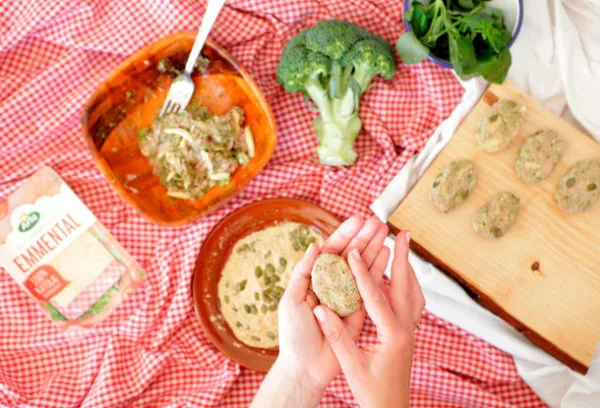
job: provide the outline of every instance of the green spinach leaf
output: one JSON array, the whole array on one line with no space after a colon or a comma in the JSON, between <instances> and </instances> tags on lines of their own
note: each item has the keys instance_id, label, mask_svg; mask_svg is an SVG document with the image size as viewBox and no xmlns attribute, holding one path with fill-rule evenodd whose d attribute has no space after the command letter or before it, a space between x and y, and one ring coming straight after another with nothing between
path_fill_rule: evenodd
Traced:
<instances>
[{"instance_id":1,"label":"green spinach leaf","mask_svg":"<svg viewBox=\"0 0 600 408\"><path fill-rule=\"evenodd\" d=\"M478 58L477 62L472 66L464 70L460 75L461 79L466 80L476 76L481 76L489 82L498 83L504 82L511 64L511 55L507 48L500 55L490 54Z\"/></svg>"},{"instance_id":2,"label":"green spinach leaf","mask_svg":"<svg viewBox=\"0 0 600 408\"><path fill-rule=\"evenodd\" d=\"M486 0L449 0L448 9L454 11L469 11L474 9L482 4Z\"/></svg>"},{"instance_id":3,"label":"green spinach leaf","mask_svg":"<svg viewBox=\"0 0 600 408\"><path fill-rule=\"evenodd\" d=\"M412 30L401 35L396 45L398 52L401 58L405 63L410 64L418 63L426 58L429 54L429 49L420 42Z\"/></svg>"},{"instance_id":4,"label":"green spinach leaf","mask_svg":"<svg viewBox=\"0 0 600 408\"><path fill-rule=\"evenodd\" d=\"M442 35L446 32L447 23L445 18L439 17L432 21L432 23L427 32L421 39L423 44L430 48L434 48L438 39Z\"/></svg>"},{"instance_id":5,"label":"green spinach leaf","mask_svg":"<svg viewBox=\"0 0 600 408\"><path fill-rule=\"evenodd\" d=\"M486 61L483 60L477 63L480 73L487 81L495 83L502 83L506 79L512 60L509 50L505 48L499 55Z\"/></svg>"},{"instance_id":6,"label":"green spinach leaf","mask_svg":"<svg viewBox=\"0 0 600 408\"><path fill-rule=\"evenodd\" d=\"M476 58L475 49L472 42L468 38L461 36L459 32L454 30L449 33L449 42L450 60L456 72L460 75L468 68L476 64Z\"/></svg>"},{"instance_id":7,"label":"green spinach leaf","mask_svg":"<svg viewBox=\"0 0 600 408\"><path fill-rule=\"evenodd\" d=\"M426 13L426 7L420 3L416 3L411 9L412 13L410 13L410 16L404 16L408 19L409 23L417 38L421 38L422 36L426 34L429 28L429 19Z\"/></svg>"},{"instance_id":8,"label":"green spinach leaf","mask_svg":"<svg viewBox=\"0 0 600 408\"><path fill-rule=\"evenodd\" d=\"M477 34L481 35L482 39L489 44L492 49L497 53L500 54L502 50L510 41L511 35L498 18L496 14L485 12L487 11L483 9L476 13L466 16L459 22L461 34L462 33L469 36L473 40Z\"/></svg>"},{"instance_id":9,"label":"green spinach leaf","mask_svg":"<svg viewBox=\"0 0 600 408\"><path fill-rule=\"evenodd\" d=\"M458 2L457 2L459 6L466 10L470 10L474 8L476 6L476 2L472 0L458 0Z\"/></svg>"}]
</instances>

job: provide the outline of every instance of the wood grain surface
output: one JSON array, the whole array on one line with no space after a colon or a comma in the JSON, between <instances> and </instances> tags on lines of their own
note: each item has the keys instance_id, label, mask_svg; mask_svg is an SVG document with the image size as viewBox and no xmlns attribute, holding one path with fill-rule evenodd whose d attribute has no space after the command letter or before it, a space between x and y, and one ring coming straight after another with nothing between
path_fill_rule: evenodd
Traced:
<instances>
[{"instance_id":1,"label":"wood grain surface","mask_svg":"<svg viewBox=\"0 0 600 408\"><path fill-rule=\"evenodd\" d=\"M571 214L563 212L558 208L553 195L556 184L574 163L583 159L600 158L600 145L506 82L503 86L492 85L461 125L453 138L388 221L395 230L409 229L414 240L413 249L442 268L471 290L483 305L505 319L546 351L580 372L586 372L600 337L600 205L585 213ZM540 129L554 129L566 139L567 147L564 156L548 179L534 186L523 184L516 175L514 165L517 152L522 139ZM526 105L525 121L514 144L503 152L492 154L478 150L474 136L481 117L498 98L509 98ZM428 199L429 191L435 178L446 164L461 158L473 159L480 177L477 186L463 205L448 214L440 213ZM521 199L521 209L516 222L506 235L495 241L486 240L473 231L472 222L475 213L493 194L502 191L511 191Z\"/></svg>"}]
</instances>

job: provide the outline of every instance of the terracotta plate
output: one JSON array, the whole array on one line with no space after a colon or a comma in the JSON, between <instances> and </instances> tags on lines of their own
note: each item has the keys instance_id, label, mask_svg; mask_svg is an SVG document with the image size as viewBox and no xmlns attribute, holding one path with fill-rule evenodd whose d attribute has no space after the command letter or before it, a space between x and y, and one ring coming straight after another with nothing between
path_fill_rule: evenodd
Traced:
<instances>
[{"instance_id":1,"label":"terracotta plate","mask_svg":"<svg viewBox=\"0 0 600 408\"><path fill-rule=\"evenodd\" d=\"M253 203L241 208L227 216L211 231L200 250L192 280L192 294L197 314L208 338L227 356L241 365L260 372L267 372L275 360L278 353L277 349L260 349L247 346L237 340L222 316L218 296L218 284L222 270L233 246L236 242L252 232L286 221L299 222L310 226L327 237L339 226L340 221L329 212L313 204L304 201L292 199L272 199Z\"/></svg>"}]
</instances>

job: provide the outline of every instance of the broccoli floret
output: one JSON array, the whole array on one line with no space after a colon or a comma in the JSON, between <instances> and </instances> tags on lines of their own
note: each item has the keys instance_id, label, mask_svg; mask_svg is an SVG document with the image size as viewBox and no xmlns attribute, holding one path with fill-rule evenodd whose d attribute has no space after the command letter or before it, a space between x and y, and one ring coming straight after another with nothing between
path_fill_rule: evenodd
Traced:
<instances>
[{"instance_id":1,"label":"broccoli floret","mask_svg":"<svg viewBox=\"0 0 600 408\"><path fill-rule=\"evenodd\" d=\"M284 87L289 92L303 92L307 82L312 81L317 81L323 76L327 76L331 68L331 60L323 54L310 52L306 47L305 39L308 30L305 30L296 36L287 44L279 64L277 71L277 79Z\"/></svg>"},{"instance_id":2,"label":"broccoli floret","mask_svg":"<svg viewBox=\"0 0 600 408\"><path fill-rule=\"evenodd\" d=\"M390 79L396 72L396 61L393 49L384 39L373 34L352 23L335 20L325 20L297 34L285 47L277 71L277 79L288 92L300 92L312 100L321 115L315 119L314 125L319 143L317 150L321 163L328 165L350 165L354 163L357 155L354 149L354 142L363 124L358 116L360 96L364 93L375 76L379 74L386 79Z\"/></svg>"},{"instance_id":3,"label":"broccoli floret","mask_svg":"<svg viewBox=\"0 0 600 408\"><path fill-rule=\"evenodd\" d=\"M395 75L397 68L397 64L393 48L388 42L377 39L366 39L355 44L349 52L345 54L341 65L354 67L353 76L360 85L362 92L366 91L367 87L376 75L381 75L384 79L389 80Z\"/></svg>"},{"instance_id":4,"label":"broccoli floret","mask_svg":"<svg viewBox=\"0 0 600 408\"><path fill-rule=\"evenodd\" d=\"M309 50L327 55L333 59L339 59L357 42L370 33L355 24L338 20L326 20L318 22L314 27L307 30L306 39L306 45Z\"/></svg>"}]
</instances>

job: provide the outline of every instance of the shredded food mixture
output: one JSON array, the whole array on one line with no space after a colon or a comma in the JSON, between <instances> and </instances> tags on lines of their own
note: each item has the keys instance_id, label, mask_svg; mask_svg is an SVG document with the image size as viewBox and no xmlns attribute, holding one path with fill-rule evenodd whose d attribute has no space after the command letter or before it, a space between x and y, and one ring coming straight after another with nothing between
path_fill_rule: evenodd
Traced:
<instances>
[{"instance_id":1,"label":"shredded food mixture","mask_svg":"<svg viewBox=\"0 0 600 408\"><path fill-rule=\"evenodd\" d=\"M240 165L245 165L254 155L254 145L253 136L249 127L244 125L244 111L239 107L234 107L222 116L212 115L206 107L199 104L190 104L187 109L179 113L174 113L155 118L151 128L143 129L138 133L141 153L150 160L153 170L167 190L170 197L182 199L194 199L205 194L207 190L216 185L225 185L230 182L232 175Z\"/></svg>"}]
</instances>

